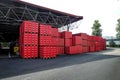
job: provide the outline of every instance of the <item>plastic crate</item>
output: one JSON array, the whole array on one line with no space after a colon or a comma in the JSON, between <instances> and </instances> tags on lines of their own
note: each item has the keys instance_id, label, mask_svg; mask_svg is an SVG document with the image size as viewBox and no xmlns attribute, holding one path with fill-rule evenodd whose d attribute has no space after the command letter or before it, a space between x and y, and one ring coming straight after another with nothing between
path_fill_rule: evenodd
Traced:
<instances>
[{"instance_id":1,"label":"plastic crate","mask_svg":"<svg viewBox=\"0 0 120 80\"><path fill-rule=\"evenodd\" d=\"M64 47L58 47L58 55L66 53L64 51Z\"/></svg>"},{"instance_id":2,"label":"plastic crate","mask_svg":"<svg viewBox=\"0 0 120 80\"><path fill-rule=\"evenodd\" d=\"M82 46L69 46L71 47L66 47L65 50L66 54L81 54L82 52Z\"/></svg>"},{"instance_id":3,"label":"plastic crate","mask_svg":"<svg viewBox=\"0 0 120 80\"><path fill-rule=\"evenodd\" d=\"M79 36L72 36L72 44L73 46L78 45L82 45L82 38Z\"/></svg>"},{"instance_id":4,"label":"plastic crate","mask_svg":"<svg viewBox=\"0 0 120 80\"><path fill-rule=\"evenodd\" d=\"M89 47L87 46L82 46L82 52L85 53L89 52Z\"/></svg>"},{"instance_id":5,"label":"plastic crate","mask_svg":"<svg viewBox=\"0 0 120 80\"><path fill-rule=\"evenodd\" d=\"M37 45L38 43L38 34L25 33L21 35L20 36L20 44L30 44Z\"/></svg>"},{"instance_id":6,"label":"plastic crate","mask_svg":"<svg viewBox=\"0 0 120 80\"><path fill-rule=\"evenodd\" d=\"M49 47L45 46L43 47L39 47L39 51L40 49L39 53L39 57L44 59L45 58L46 59L51 58L55 58L58 53L57 54L58 50L57 47Z\"/></svg>"},{"instance_id":7,"label":"plastic crate","mask_svg":"<svg viewBox=\"0 0 120 80\"><path fill-rule=\"evenodd\" d=\"M52 36L55 37L61 37L59 35L58 28L52 28Z\"/></svg>"},{"instance_id":8,"label":"plastic crate","mask_svg":"<svg viewBox=\"0 0 120 80\"><path fill-rule=\"evenodd\" d=\"M95 52L95 46L90 46L89 48L89 52Z\"/></svg>"},{"instance_id":9,"label":"plastic crate","mask_svg":"<svg viewBox=\"0 0 120 80\"><path fill-rule=\"evenodd\" d=\"M88 35L85 33L76 33L78 34L74 34L74 36L80 36L83 40L87 40L88 39Z\"/></svg>"},{"instance_id":10,"label":"plastic crate","mask_svg":"<svg viewBox=\"0 0 120 80\"><path fill-rule=\"evenodd\" d=\"M64 46L67 47L72 46L72 39L69 39L65 38L64 41Z\"/></svg>"},{"instance_id":11,"label":"plastic crate","mask_svg":"<svg viewBox=\"0 0 120 80\"><path fill-rule=\"evenodd\" d=\"M50 35L51 37L52 33L52 26L51 25L41 24L39 26L39 34L42 35Z\"/></svg>"},{"instance_id":12,"label":"plastic crate","mask_svg":"<svg viewBox=\"0 0 120 80\"><path fill-rule=\"evenodd\" d=\"M60 33L61 34L61 38L69 38L67 39L72 38L72 32L65 31Z\"/></svg>"},{"instance_id":13,"label":"plastic crate","mask_svg":"<svg viewBox=\"0 0 120 80\"><path fill-rule=\"evenodd\" d=\"M38 23L37 22L29 21L23 21L20 27L20 34L27 32L34 33L38 33Z\"/></svg>"},{"instance_id":14,"label":"plastic crate","mask_svg":"<svg viewBox=\"0 0 120 80\"><path fill-rule=\"evenodd\" d=\"M64 44L64 39L62 38L58 38L58 46L62 46L63 48Z\"/></svg>"},{"instance_id":15,"label":"plastic crate","mask_svg":"<svg viewBox=\"0 0 120 80\"><path fill-rule=\"evenodd\" d=\"M20 45L20 56L23 58L37 58L38 56L38 46L34 45Z\"/></svg>"},{"instance_id":16,"label":"plastic crate","mask_svg":"<svg viewBox=\"0 0 120 80\"><path fill-rule=\"evenodd\" d=\"M52 37L50 36L40 36L39 39L39 45L52 45Z\"/></svg>"},{"instance_id":17,"label":"plastic crate","mask_svg":"<svg viewBox=\"0 0 120 80\"><path fill-rule=\"evenodd\" d=\"M52 37L52 44L50 45L55 46L59 46L59 38L56 37Z\"/></svg>"},{"instance_id":18,"label":"plastic crate","mask_svg":"<svg viewBox=\"0 0 120 80\"><path fill-rule=\"evenodd\" d=\"M82 38L82 45L85 46L89 46L88 41L87 40L83 40Z\"/></svg>"}]
</instances>

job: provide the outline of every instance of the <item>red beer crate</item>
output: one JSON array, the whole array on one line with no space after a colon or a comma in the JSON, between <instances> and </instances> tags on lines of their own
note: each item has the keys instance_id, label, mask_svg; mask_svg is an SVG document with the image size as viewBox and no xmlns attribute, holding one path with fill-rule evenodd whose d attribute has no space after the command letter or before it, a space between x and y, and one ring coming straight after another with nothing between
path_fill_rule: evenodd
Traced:
<instances>
[{"instance_id":1,"label":"red beer crate","mask_svg":"<svg viewBox=\"0 0 120 80\"><path fill-rule=\"evenodd\" d=\"M89 49L90 52L95 52L95 46L90 46Z\"/></svg>"},{"instance_id":2,"label":"red beer crate","mask_svg":"<svg viewBox=\"0 0 120 80\"><path fill-rule=\"evenodd\" d=\"M101 37L99 36L94 36L95 41L100 42L101 41Z\"/></svg>"},{"instance_id":3,"label":"red beer crate","mask_svg":"<svg viewBox=\"0 0 120 80\"><path fill-rule=\"evenodd\" d=\"M37 58L38 56L38 46L26 45L20 45L20 56L23 58Z\"/></svg>"},{"instance_id":4,"label":"red beer crate","mask_svg":"<svg viewBox=\"0 0 120 80\"><path fill-rule=\"evenodd\" d=\"M88 41L95 41L94 36L88 36Z\"/></svg>"},{"instance_id":5,"label":"red beer crate","mask_svg":"<svg viewBox=\"0 0 120 80\"><path fill-rule=\"evenodd\" d=\"M91 41L88 41L88 44L91 48L91 46L95 46L95 42Z\"/></svg>"},{"instance_id":6,"label":"red beer crate","mask_svg":"<svg viewBox=\"0 0 120 80\"><path fill-rule=\"evenodd\" d=\"M100 46L96 46L96 51L101 51L101 47Z\"/></svg>"},{"instance_id":7,"label":"red beer crate","mask_svg":"<svg viewBox=\"0 0 120 80\"><path fill-rule=\"evenodd\" d=\"M73 46L77 45L81 45L82 43L82 38L79 36L72 36L72 44Z\"/></svg>"},{"instance_id":8,"label":"red beer crate","mask_svg":"<svg viewBox=\"0 0 120 80\"><path fill-rule=\"evenodd\" d=\"M40 36L39 39L39 45L46 45L46 41L45 36Z\"/></svg>"},{"instance_id":9,"label":"red beer crate","mask_svg":"<svg viewBox=\"0 0 120 80\"><path fill-rule=\"evenodd\" d=\"M29 34L23 34L25 35L21 35L20 38L20 44L29 44L28 39L29 41Z\"/></svg>"},{"instance_id":10,"label":"red beer crate","mask_svg":"<svg viewBox=\"0 0 120 80\"><path fill-rule=\"evenodd\" d=\"M52 35L52 26L51 25L47 25L46 28L46 34L51 35Z\"/></svg>"},{"instance_id":11,"label":"red beer crate","mask_svg":"<svg viewBox=\"0 0 120 80\"><path fill-rule=\"evenodd\" d=\"M36 45L32 46L33 51L32 49L32 55L33 53L34 57L38 57L38 45Z\"/></svg>"},{"instance_id":12,"label":"red beer crate","mask_svg":"<svg viewBox=\"0 0 120 80\"><path fill-rule=\"evenodd\" d=\"M33 33L31 32L35 33L38 33L38 23L37 22L29 21L23 21L20 27L20 34L25 33L23 32L28 32Z\"/></svg>"},{"instance_id":13,"label":"red beer crate","mask_svg":"<svg viewBox=\"0 0 120 80\"><path fill-rule=\"evenodd\" d=\"M52 36L55 37L61 37L59 35L58 28L52 28Z\"/></svg>"},{"instance_id":14,"label":"red beer crate","mask_svg":"<svg viewBox=\"0 0 120 80\"><path fill-rule=\"evenodd\" d=\"M52 43L52 37L50 36L40 36L39 39L39 45L51 45Z\"/></svg>"},{"instance_id":15,"label":"red beer crate","mask_svg":"<svg viewBox=\"0 0 120 80\"><path fill-rule=\"evenodd\" d=\"M32 34L31 43L32 44L36 45L35 44L37 45L38 43L38 34Z\"/></svg>"},{"instance_id":16,"label":"red beer crate","mask_svg":"<svg viewBox=\"0 0 120 80\"><path fill-rule=\"evenodd\" d=\"M103 39L103 50L106 50L106 39Z\"/></svg>"},{"instance_id":17,"label":"red beer crate","mask_svg":"<svg viewBox=\"0 0 120 80\"><path fill-rule=\"evenodd\" d=\"M21 35L20 36L20 44L38 44L38 34L25 33Z\"/></svg>"},{"instance_id":18,"label":"red beer crate","mask_svg":"<svg viewBox=\"0 0 120 80\"><path fill-rule=\"evenodd\" d=\"M45 39L46 41L46 45L51 45L52 43L52 38L53 37L49 36L44 37L47 39Z\"/></svg>"},{"instance_id":19,"label":"red beer crate","mask_svg":"<svg viewBox=\"0 0 120 80\"><path fill-rule=\"evenodd\" d=\"M96 47L102 46L101 45L101 43L99 42L95 42Z\"/></svg>"},{"instance_id":20,"label":"red beer crate","mask_svg":"<svg viewBox=\"0 0 120 80\"><path fill-rule=\"evenodd\" d=\"M58 56L60 54L64 54L64 47L58 47Z\"/></svg>"},{"instance_id":21,"label":"red beer crate","mask_svg":"<svg viewBox=\"0 0 120 80\"><path fill-rule=\"evenodd\" d=\"M52 26L51 25L41 24L39 26L39 34L42 35L52 35Z\"/></svg>"},{"instance_id":22,"label":"red beer crate","mask_svg":"<svg viewBox=\"0 0 120 80\"><path fill-rule=\"evenodd\" d=\"M104 50L103 44L101 47L101 50Z\"/></svg>"},{"instance_id":23,"label":"red beer crate","mask_svg":"<svg viewBox=\"0 0 120 80\"><path fill-rule=\"evenodd\" d=\"M82 53L82 45L78 45L80 46L77 46L77 51L80 53Z\"/></svg>"},{"instance_id":24,"label":"red beer crate","mask_svg":"<svg viewBox=\"0 0 120 80\"><path fill-rule=\"evenodd\" d=\"M65 45L64 43L65 47L73 46L72 45L72 39L64 39L64 41Z\"/></svg>"},{"instance_id":25,"label":"red beer crate","mask_svg":"<svg viewBox=\"0 0 120 80\"><path fill-rule=\"evenodd\" d=\"M42 35L42 34L46 34L46 29L44 25L40 24L39 30L39 34Z\"/></svg>"},{"instance_id":26,"label":"red beer crate","mask_svg":"<svg viewBox=\"0 0 120 80\"><path fill-rule=\"evenodd\" d=\"M65 50L66 50L66 54L81 54L82 52L82 46L69 46L71 47L66 47Z\"/></svg>"},{"instance_id":27,"label":"red beer crate","mask_svg":"<svg viewBox=\"0 0 120 80\"><path fill-rule=\"evenodd\" d=\"M20 45L20 56L23 58L27 58L27 54L29 54L27 52L28 50L27 46L24 46Z\"/></svg>"},{"instance_id":28,"label":"red beer crate","mask_svg":"<svg viewBox=\"0 0 120 80\"><path fill-rule=\"evenodd\" d=\"M82 46L82 52L84 53L89 52L89 47L87 46Z\"/></svg>"},{"instance_id":29,"label":"red beer crate","mask_svg":"<svg viewBox=\"0 0 120 80\"><path fill-rule=\"evenodd\" d=\"M39 53L39 57L44 58L50 58L50 54L49 47L40 47L39 51L40 49ZM48 51L49 51L49 52L48 53Z\"/></svg>"},{"instance_id":30,"label":"red beer crate","mask_svg":"<svg viewBox=\"0 0 120 80\"><path fill-rule=\"evenodd\" d=\"M58 46L64 46L64 39L62 38L58 38Z\"/></svg>"},{"instance_id":31,"label":"red beer crate","mask_svg":"<svg viewBox=\"0 0 120 80\"><path fill-rule=\"evenodd\" d=\"M82 40L82 45L85 46L89 46L88 43L88 41L86 40Z\"/></svg>"},{"instance_id":32,"label":"red beer crate","mask_svg":"<svg viewBox=\"0 0 120 80\"><path fill-rule=\"evenodd\" d=\"M72 38L72 32L66 31L59 33L61 34L61 38Z\"/></svg>"},{"instance_id":33,"label":"red beer crate","mask_svg":"<svg viewBox=\"0 0 120 80\"><path fill-rule=\"evenodd\" d=\"M51 52L52 50L52 57L55 58L58 53L58 47L52 47Z\"/></svg>"},{"instance_id":34,"label":"red beer crate","mask_svg":"<svg viewBox=\"0 0 120 80\"><path fill-rule=\"evenodd\" d=\"M51 45L55 46L59 46L59 38L57 37L52 37L52 41Z\"/></svg>"},{"instance_id":35,"label":"red beer crate","mask_svg":"<svg viewBox=\"0 0 120 80\"><path fill-rule=\"evenodd\" d=\"M32 23L29 21L23 21L20 27L20 34L22 34L24 32L30 32L29 27L30 26L32 26L30 24Z\"/></svg>"},{"instance_id":36,"label":"red beer crate","mask_svg":"<svg viewBox=\"0 0 120 80\"><path fill-rule=\"evenodd\" d=\"M87 34L85 33L78 33L73 35L78 36L80 36L83 40L87 40Z\"/></svg>"},{"instance_id":37,"label":"red beer crate","mask_svg":"<svg viewBox=\"0 0 120 80\"><path fill-rule=\"evenodd\" d=\"M40 54L39 57L43 59L47 59L50 58L48 54Z\"/></svg>"},{"instance_id":38,"label":"red beer crate","mask_svg":"<svg viewBox=\"0 0 120 80\"><path fill-rule=\"evenodd\" d=\"M89 34L87 37L88 42L89 41L91 41L91 36Z\"/></svg>"},{"instance_id":39,"label":"red beer crate","mask_svg":"<svg viewBox=\"0 0 120 80\"><path fill-rule=\"evenodd\" d=\"M39 24L35 22L32 22L31 31L35 33L38 33L39 28L38 30Z\"/></svg>"},{"instance_id":40,"label":"red beer crate","mask_svg":"<svg viewBox=\"0 0 120 80\"><path fill-rule=\"evenodd\" d=\"M99 39L99 42L102 42L103 40L103 38L101 36Z\"/></svg>"},{"instance_id":41,"label":"red beer crate","mask_svg":"<svg viewBox=\"0 0 120 80\"><path fill-rule=\"evenodd\" d=\"M39 53L40 51L39 56L39 57L47 59L50 58L55 58L58 53L57 52L57 47L40 47L39 51L40 49Z\"/></svg>"}]
</instances>

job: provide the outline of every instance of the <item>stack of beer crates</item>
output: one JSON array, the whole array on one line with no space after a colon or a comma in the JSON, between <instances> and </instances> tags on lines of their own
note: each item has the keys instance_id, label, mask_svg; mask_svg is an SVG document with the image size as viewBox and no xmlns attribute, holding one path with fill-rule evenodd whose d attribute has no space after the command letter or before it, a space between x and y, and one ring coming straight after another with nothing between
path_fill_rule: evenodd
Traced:
<instances>
[{"instance_id":1,"label":"stack of beer crates","mask_svg":"<svg viewBox=\"0 0 120 80\"><path fill-rule=\"evenodd\" d=\"M88 34L88 42L89 48L89 52L95 52L95 41L94 36L89 36Z\"/></svg>"},{"instance_id":2,"label":"stack of beer crates","mask_svg":"<svg viewBox=\"0 0 120 80\"><path fill-rule=\"evenodd\" d=\"M100 50L105 50L106 48L106 40L103 38L101 36L99 42L100 40Z\"/></svg>"},{"instance_id":3,"label":"stack of beer crates","mask_svg":"<svg viewBox=\"0 0 120 80\"><path fill-rule=\"evenodd\" d=\"M65 53L64 48L64 38L59 37L58 40L58 55L64 54Z\"/></svg>"},{"instance_id":4,"label":"stack of beer crates","mask_svg":"<svg viewBox=\"0 0 120 80\"><path fill-rule=\"evenodd\" d=\"M58 31L55 29L54 28L55 33L53 33L53 29L51 25L41 24L39 26L39 57L45 59L51 58L55 58L58 53L58 50L56 46L58 44L58 40L55 36L58 36L60 34L54 34ZM54 36L55 38L52 37Z\"/></svg>"},{"instance_id":5,"label":"stack of beer crates","mask_svg":"<svg viewBox=\"0 0 120 80\"><path fill-rule=\"evenodd\" d=\"M64 52L67 53L69 52L66 50L66 49L70 47L71 45L72 47L72 32L66 31L64 31L60 33L61 38L65 39L64 40Z\"/></svg>"},{"instance_id":6,"label":"stack of beer crates","mask_svg":"<svg viewBox=\"0 0 120 80\"><path fill-rule=\"evenodd\" d=\"M88 39L87 35L88 36L86 33L78 33L73 35L79 36L83 39L81 40L82 42L81 46L82 44L82 52L84 53L89 52Z\"/></svg>"},{"instance_id":7,"label":"stack of beer crates","mask_svg":"<svg viewBox=\"0 0 120 80\"><path fill-rule=\"evenodd\" d=\"M103 50L106 50L106 39L103 38L102 42L103 44Z\"/></svg>"},{"instance_id":8,"label":"stack of beer crates","mask_svg":"<svg viewBox=\"0 0 120 80\"><path fill-rule=\"evenodd\" d=\"M55 48L56 46L57 54L57 55L64 54L64 38L62 38L59 31L58 32L58 28L52 28L52 43Z\"/></svg>"},{"instance_id":9,"label":"stack of beer crates","mask_svg":"<svg viewBox=\"0 0 120 80\"><path fill-rule=\"evenodd\" d=\"M52 28L52 26L50 25L44 24L40 24L36 22L30 21L23 21L23 22L20 27L20 35L19 39L20 49L20 56L23 58L37 58L39 56L41 58L46 59L50 58L54 58L58 55L63 54L79 54L88 52L92 52L104 50L106 49L106 40L98 36L90 36L85 33L81 33L73 34L72 36L72 32L66 31L60 32L59 33L58 28Z\"/></svg>"},{"instance_id":10,"label":"stack of beer crates","mask_svg":"<svg viewBox=\"0 0 120 80\"><path fill-rule=\"evenodd\" d=\"M78 54L82 53L82 47L81 43L82 45L82 40L80 36L74 36L73 34L72 39L72 46L66 48L67 55L68 54Z\"/></svg>"},{"instance_id":11,"label":"stack of beer crates","mask_svg":"<svg viewBox=\"0 0 120 80\"><path fill-rule=\"evenodd\" d=\"M52 28L52 46L54 49L55 54L57 55L58 53L58 47L59 39L59 35L58 28Z\"/></svg>"},{"instance_id":12,"label":"stack of beer crates","mask_svg":"<svg viewBox=\"0 0 120 80\"><path fill-rule=\"evenodd\" d=\"M103 44L104 46L103 42L103 38L101 37L99 38L100 46L100 51L103 50Z\"/></svg>"},{"instance_id":13,"label":"stack of beer crates","mask_svg":"<svg viewBox=\"0 0 120 80\"><path fill-rule=\"evenodd\" d=\"M20 27L20 35L19 39L20 49L20 56L23 58L37 58L38 56L38 23L37 22L27 21L23 21Z\"/></svg>"},{"instance_id":14,"label":"stack of beer crates","mask_svg":"<svg viewBox=\"0 0 120 80\"><path fill-rule=\"evenodd\" d=\"M95 47L96 51L101 51L101 38L98 36L94 36L95 42Z\"/></svg>"},{"instance_id":15,"label":"stack of beer crates","mask_svg":"<svg viewBox=\"0 0 120 80\"><path fill-rule=\"evenodd\" d=\"M64 46L67 47L71 46L72 44L72 32L66 31L59 33L61 34L61 38L65 39L64 40Z\"/></svg>"}]
</instances>

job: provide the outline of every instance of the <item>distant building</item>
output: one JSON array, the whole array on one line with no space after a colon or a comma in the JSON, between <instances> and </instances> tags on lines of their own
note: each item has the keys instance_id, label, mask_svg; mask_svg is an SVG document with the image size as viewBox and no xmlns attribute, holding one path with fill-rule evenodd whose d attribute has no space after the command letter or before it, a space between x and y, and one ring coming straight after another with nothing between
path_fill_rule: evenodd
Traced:
<instances>
[{"instance_id":1,"label":"distant building","mask_svg":"<svg viewBox=\"0 0 120 80\"><path fill-rule=\"evenodd\" d=\"M115 37L111 36L106 36L104 37L106 40L106 44L109 45L109 43L113 38L113 41L117 44L115 45L120 45L120 40Z\"/></svg>"}]
</instances>

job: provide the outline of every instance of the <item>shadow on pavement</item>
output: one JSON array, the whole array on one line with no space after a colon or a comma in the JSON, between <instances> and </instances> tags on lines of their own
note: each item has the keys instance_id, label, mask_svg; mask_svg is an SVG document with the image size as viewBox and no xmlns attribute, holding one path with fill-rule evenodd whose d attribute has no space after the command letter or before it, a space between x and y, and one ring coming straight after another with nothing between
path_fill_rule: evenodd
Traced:
<instances>
[{"instance_id":1,"label":"shadow on pavement","mask_svg":"<svg viewBox=\"0 0 120 80\"><path fill-rule=\"evenodd\" d=\"M53 59L43 60L45 59L29 59L13 58L0 59L0 79L3 78L12 77L10 76L15 76L19 75L24 74L35 72L47 70L57 68L65 67L78 64L86 63L100 60L108 59L113 58L120 57L120 56L107 55L103 55L99 53L101 52L97 52L93 53L82 54L76 55L66 55L58 56L57 58ZM105 51L101 51L104 52L108 52L113 50L107 50Z\"/></svg>"}]
</instances>

